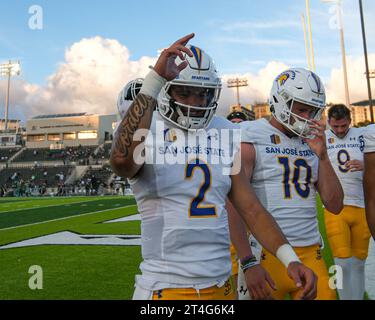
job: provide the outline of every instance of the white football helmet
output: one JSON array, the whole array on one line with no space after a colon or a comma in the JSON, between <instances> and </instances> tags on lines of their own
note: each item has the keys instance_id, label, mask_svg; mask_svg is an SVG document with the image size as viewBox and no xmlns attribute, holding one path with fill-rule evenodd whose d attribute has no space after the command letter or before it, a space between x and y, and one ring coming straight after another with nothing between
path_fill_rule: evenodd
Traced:
<instances>
[{"instance_id":1,"label":"white football helmet","mask_svg":"<svg viewBox=\"0 0 375 320\"><path fill-rule=\"evenodd\" d=\"M312 123L312 119L320 120L326 104L325 90L322 82L316 74L308 70L301 68L291 68L282 73L274 80L270 95L270 108L273 115L277 121L297 135L306 138L312 137L310 126ZM310 118L310 119L306 119L292 112L294 100L295 101L314 107L314 110Z\"/></svg>"},{"instance_id":2,"label":"white football helmet","mask_svg":"<svg viewBox=\"0 0 375 320\"><path fill-rule=\"evenodd\" d=\"M187 67L181 71L179 75L174 80L167 82L160 92L158 99L158 111L162 117L179 127L188 130L193 129L193 130L207 127L216 111L217 107L217 102L219 98L221 90L221 80L218 75L214 64L212 58L199 48L188 44L188 48L193 52L193 57L189 57L185 52L184 57L188 63ZM207 102L205 106L195 106L183 104L176 101L170 96L169 91L172 86L188 86L202 88L206 88L208 91ZM193 116L191 111L195 112L205 110L203 116ZM178 56L175 63L178 65L182 62Z\"/></svg>"},{"instance_id":3,"label":"white football helmet","mask_svg":"<svg viewBox=\"0 0 375 320\"><path fill-rule=\"evenodd\" d=\"M118 113L121 120L124 117L131 104L139 92L142 86L144 78L137 78L127 83L124 87L119 94L117 102Z\"/></svg>"}]
</instances>

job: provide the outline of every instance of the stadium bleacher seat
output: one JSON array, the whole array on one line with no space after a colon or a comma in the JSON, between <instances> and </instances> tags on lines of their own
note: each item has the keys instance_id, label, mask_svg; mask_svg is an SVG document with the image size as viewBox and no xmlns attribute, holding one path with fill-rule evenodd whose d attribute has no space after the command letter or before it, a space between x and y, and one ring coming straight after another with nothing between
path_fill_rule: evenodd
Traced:
<instances>
[{"instance_id":1,"label":"stadium bleacher seat","mask_svg":"<svg viewBox=\"0 0 375 320\"><path fill-rule=\"evenodd\" d=\"M22 148L20 147L16 148L0 148L0 162L6 162L15 154Z\"/></svg>"}]
</instances>

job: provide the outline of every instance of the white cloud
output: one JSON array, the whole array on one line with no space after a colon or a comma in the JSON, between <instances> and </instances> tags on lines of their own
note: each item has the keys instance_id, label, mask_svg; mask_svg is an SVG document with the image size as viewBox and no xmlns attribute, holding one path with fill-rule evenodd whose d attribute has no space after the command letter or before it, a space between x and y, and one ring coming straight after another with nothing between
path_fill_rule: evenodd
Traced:
<instances>
[{"instance_id":1,"label":"white cloud","mask_svg":"<svg viewBox=\"0 0 375 320\"><path fill-rule=\"evenodd\" d=\"M223 88L218 109L218 113L222 115L227 115L229 111L230 106L237 103L236 90L235 88L227 88L226 80L233 78L248 79L248 87L240 87L240 102L242 105L251 104L258 102L267 102L273 81L278 74L288 68L288 66L282 62L270 61L264 68L260 69L258 73L254 74L253 73L233 74L226 74L222 75L223 81Z\"/></svg>"},{"instance_id":2,"label":"white cloud","mask_svg":"<svg viewBox=\"0 0 375 320\"><path fill-rule=\"evenodd\" d=\"M35 115L59 113L80 112L107 114L116 113L116 101L118 93L125 84L130 80L147 74L148 66L155 63L157 57L142 57L136 61L130 60L130 53L128 49L116 40L106 39L98 37L84 39L74 44L66 50L64 62L59 64L55 73L49 76L45 85L41 86L13 78L11 95L12 99L11 104L13 108L10 113L13 117L27 119ZM225 80L236 76L248 79L249 86L240 89L241 101L244 104L267 100L272 81L278 73L287 68L285 64L278 62L270 62L256 74L249 73L239 74L223 74L223 88L219 108L219 113L224 115L228 113L229 106L236 103L235 90L226 88ZM2 80L0 84L0 97L2 101L6 85L6 81Z\"/></svg>"},{"instance_id":3,"label":"white cloud","mask_svg":"<svg viewBox=\"0 0 375 320\"><path fill-rule=\"evenodd\" d=\"M36 115L57 113L80 112L107 114L116 113L116 101L118 93L129 80L147 75L149 66L155 63L156 57L142 57L134 62L128 49L116 40L95 37L88 39L83 39L69 47L65 53L65 60L58 65L56 72L49 76L45 85L41 86L20 80L16 77L12 78L10 118L27 119ZM242 104L267 101L272 82L279 73L288 68L289 61L272 61L263 63L264 67L255 73L222 74L223 80L223 88L218 110L219 114L224 115L228 113L230 105L236 104L236 90L227 88L226 83L227 79L236 77L248 79L249 87L240 87L240 100ZM352 103L367 98L367 88L364 73L365 68L363 57L348 57L349 84ZM333 68L330 77L326 82L327 102L345 102L344 88L341 69ZM6 81L4 77L0 82L0 101L4 101L4 96L6 89ZM369 58L370 68L375 66L375 54L370 54ZM1 115L4 114L2 102L0 108ZM263 64L261 60L253 62L258 65Z\"/></svg>"},{"instance_id":4,"label":"white cloud","mask_svg":"<svg viewBox=\"0 0 375 320\"><path fill-rule=\"evenodd\" d=\"M116 113L116 101L119 91L129 80L146 75L148 70L148 66L154 64L156 58L148 57L142 57L136 61L130 60L130 53L128 49L116 40L95 37L87 39L83 39L69 47L65 53L65 61L59 64L56 72L48 77L46 85L40 86L24 82L16 79L12 79L12 104L17 106L13 114L19 115L20 107L26 119L36 115L58 113L81 112L107 114ZM4 79L0 84L0 95L4 95L6 83Z\"/></svg>"},{"instance_id":5,"label":"white cloud","mask_svg":"<svg viewBox=\"0 0 375 320\"><path fill-rule=\"evenodd\" d=\"M364 57L347 57L348 82L350 99L351 103L357 102L359 101L368 99L367 84L365 74L365 64ZM335 68L331 70L330 77L326 85L327 101L335 103L345 103L345 96L343 74L343 68ZM368 56L369 66L370 70L373 70L375 66L375 54L369 54ZM370 79L373 90L375 86L374 81ZM374 93L374 90L371 91Z\"/></svg>"}]
</instances>

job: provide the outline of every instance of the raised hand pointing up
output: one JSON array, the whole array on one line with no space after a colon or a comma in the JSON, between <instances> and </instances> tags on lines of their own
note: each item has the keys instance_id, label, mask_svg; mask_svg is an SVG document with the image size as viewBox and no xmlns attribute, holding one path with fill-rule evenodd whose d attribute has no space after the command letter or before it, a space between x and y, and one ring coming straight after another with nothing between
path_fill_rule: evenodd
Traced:
<instances>
[{"instance_id":1,"label":"raised hand pointing up","mask_svg":"<svg viewBox=\"0 0 375 320\"><path fill-rule=\"evenodd\" d=\"M154 69L160 76L164 78L168 81L175 79L178 74L187 66L187 62L185 60L183 52L191 57L193 56L192 52L185 46L188 42L188 41L194 37L194 32L178 40L174 43L168 48L163 50L156 63ZM178 65L177 65L175 60L177 56L183 61Z\"/></svg>"}]
</instances>

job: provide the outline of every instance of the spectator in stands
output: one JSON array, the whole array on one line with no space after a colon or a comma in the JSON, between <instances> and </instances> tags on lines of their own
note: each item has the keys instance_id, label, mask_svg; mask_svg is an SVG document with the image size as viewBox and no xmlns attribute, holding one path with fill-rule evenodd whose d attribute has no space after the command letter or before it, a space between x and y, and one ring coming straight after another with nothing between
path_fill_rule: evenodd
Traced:
<instances>
[{"instance_id":1,"label":"spectator in stands","mask_svg":"<svg viewBox=\"0 0 375 320\"><path fill-rule=\"evenodd\" d=\"M17 171L16 173L15 171L11 178L12 181L15 181L17 179L18 175Z\"/></svg>"},{"instance_id":2,"label":"spectator in stands","mask_svg":"<svg viewBox=\"0 0 375 320\"><path fill-rule=\"evenodd\" d=\"M90 194L90 179L87 179L85 186L85 192L86 196L89 196Z\"/></svg>"}]
</instances>

